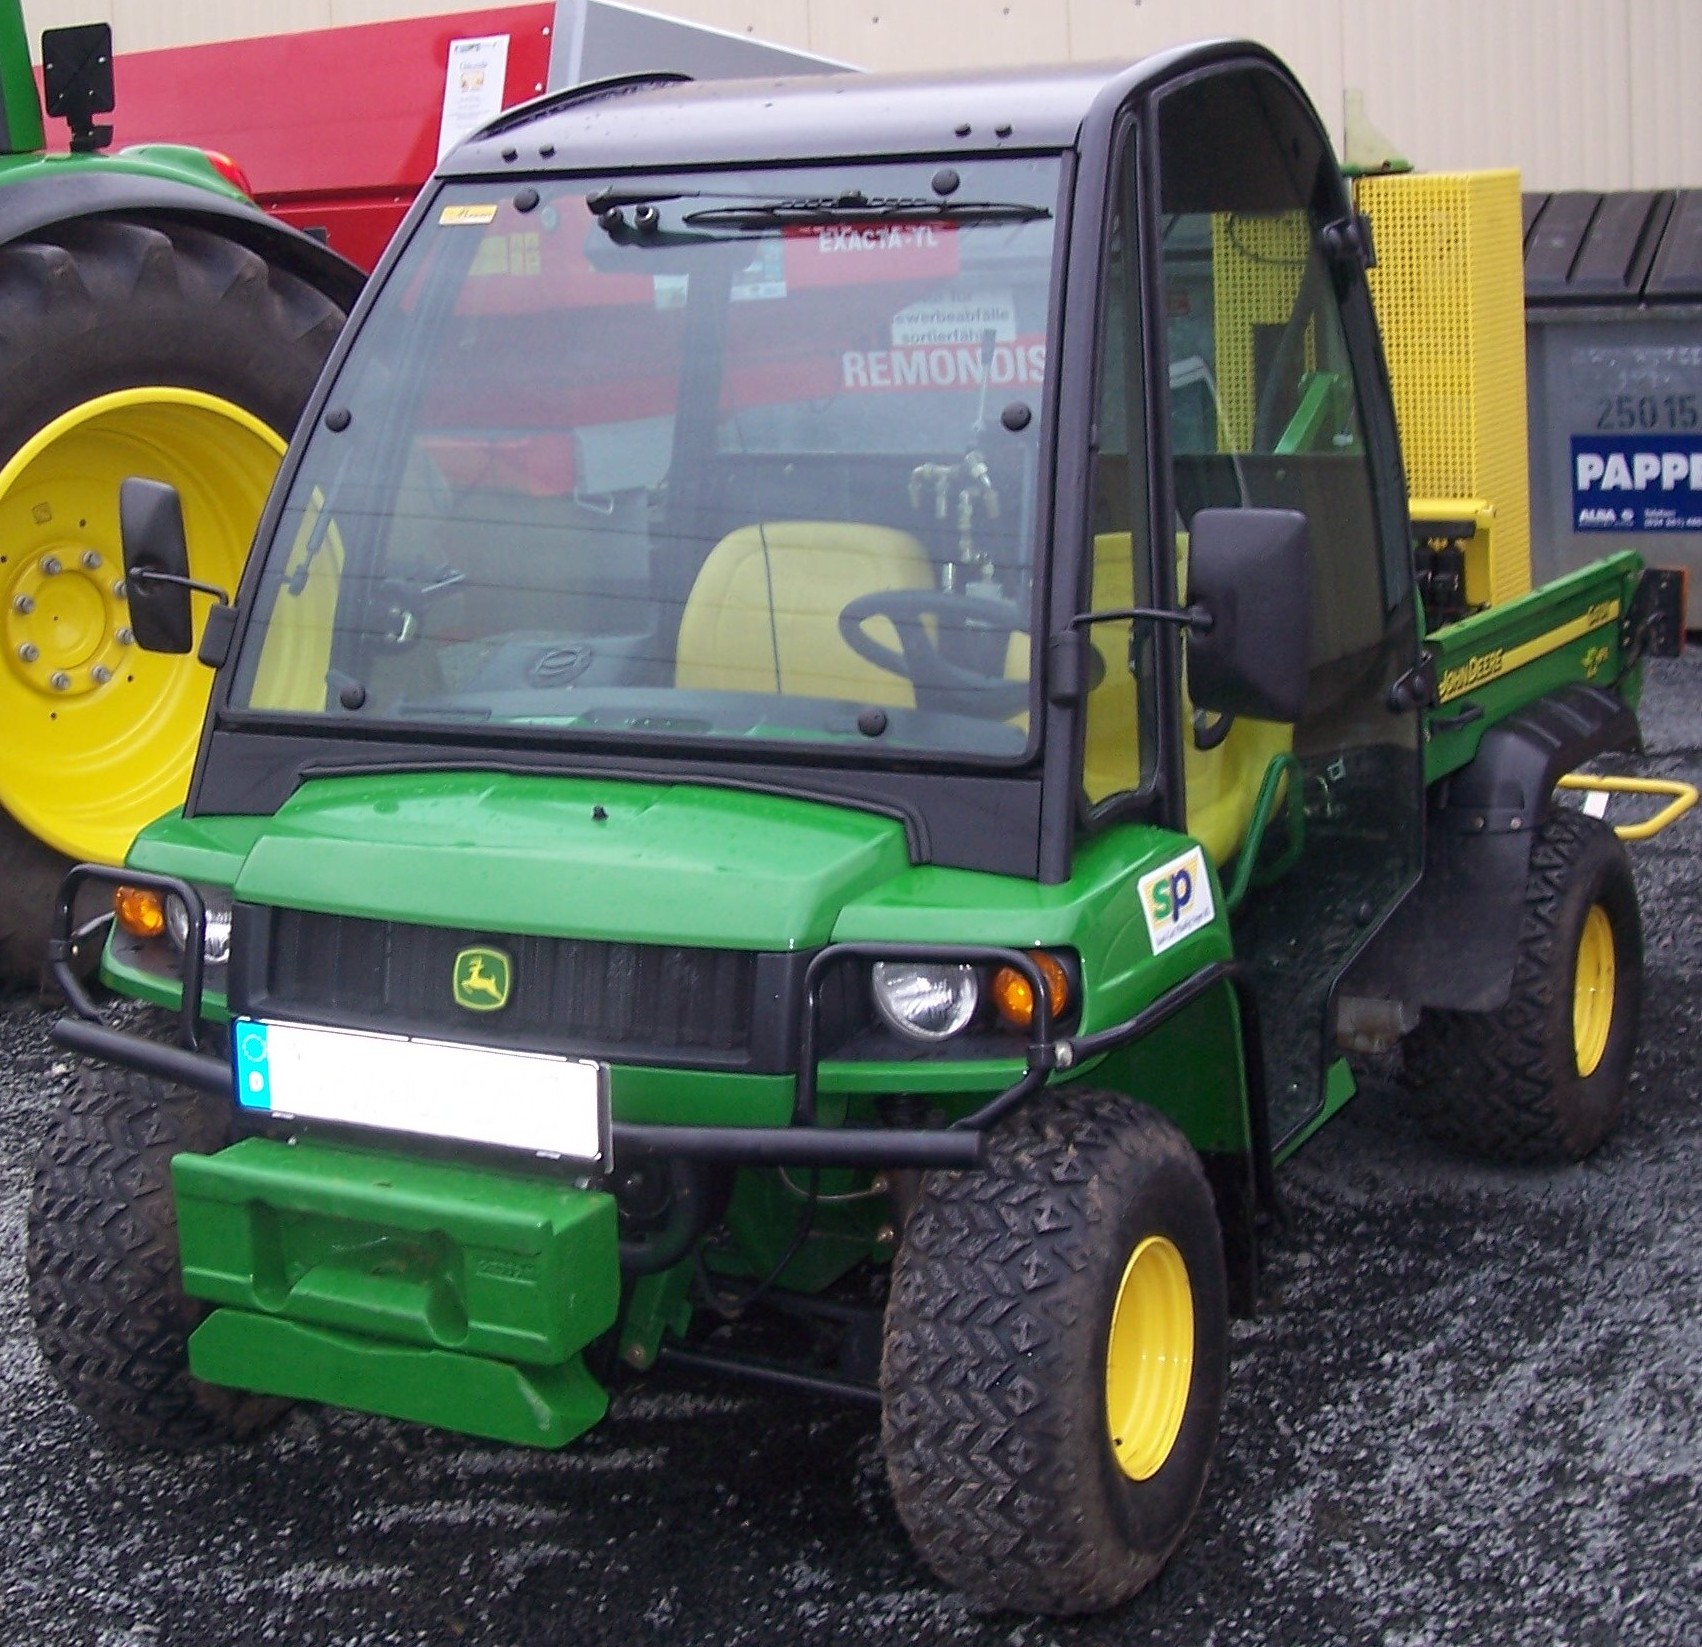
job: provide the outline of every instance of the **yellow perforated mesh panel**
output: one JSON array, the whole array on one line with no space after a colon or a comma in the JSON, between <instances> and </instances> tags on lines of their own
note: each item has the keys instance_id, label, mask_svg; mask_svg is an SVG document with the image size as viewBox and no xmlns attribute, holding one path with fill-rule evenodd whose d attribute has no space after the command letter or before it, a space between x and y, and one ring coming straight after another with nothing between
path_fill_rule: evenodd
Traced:
<instances>
[{"instance_id":1,"label":"yellow perforated mesh panel","mask_svg":"<svg viewBox=\"0 0 1702 1647\"><path fill-rule=\"evenodd\" d=\"M1282 328L1293 314L1308 255L1308 222L1304 213L1297 212L1277 217L1255 217L1221 213L1212 215L1213 297L1217 385L1223 426L1220 432L1220 450L1243 451L1251 450L1257 401L1255 341L1257 327ZM1312 342L1308 339L1306 365L1314 366Z\"/></svg>"},{"instance_id":2,"label":"yellow perforated mesh panel","mask_svg":"<svg viewBox=\"0 0 1702 1647\"><path fill-rule=\"evenodd\" d=\"M1468 544L1468 598L1496 604L1531 588L1520 174L1508 171L1366 176L1355 183L1359 208L1371 217L1378 263L1369 276L1390 371L1409 484L1414 499L1486 499L1494 509L1492 528Z\"/></svg>"}]
</instances>

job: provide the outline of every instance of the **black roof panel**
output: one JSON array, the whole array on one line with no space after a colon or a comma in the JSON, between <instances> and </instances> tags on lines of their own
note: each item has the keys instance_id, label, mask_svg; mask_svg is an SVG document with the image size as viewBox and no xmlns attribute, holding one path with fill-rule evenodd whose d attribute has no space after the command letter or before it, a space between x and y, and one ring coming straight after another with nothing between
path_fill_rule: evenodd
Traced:
<instances>
[{"instance_id":1,"label":"black roof panel","mask_svg":"<svg viewBox=\"0 0 1702 1647\"><path fill-rule=\"evenodd\" d=\"M1057 150L1072 147L1089 112L1102 96L1120 100L1140 85L1193 65L1239 56L1273 61L1265 49L1242 42L1214 41L1154 55L1135 64L1081 64L1032 69L895 75L853 74L577 88L500 116L489 135L473 136L441 163L439 176L500 173L511 167L569 170L653 170L717 164L1020 150Z\"/></svg>"}]
</instances>

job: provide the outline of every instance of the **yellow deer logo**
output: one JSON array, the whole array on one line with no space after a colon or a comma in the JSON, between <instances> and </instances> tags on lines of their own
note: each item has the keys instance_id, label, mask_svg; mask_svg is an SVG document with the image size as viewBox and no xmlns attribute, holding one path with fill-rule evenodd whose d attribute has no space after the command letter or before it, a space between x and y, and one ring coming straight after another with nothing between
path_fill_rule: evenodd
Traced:
<instances>
[{"instance_id":1,"label":"yellow deer logo","mask_svg":"<svg viewBox=\"0 0 1702 1647\"><path fill-rule=\"evenodd\" d=\"M511 990L511 959L503 951L486 946L461 950L456 957L453 979L453 993L456 1003L467 1011L498 1011L507 1004Z\"/></svg>"}]
</instances>

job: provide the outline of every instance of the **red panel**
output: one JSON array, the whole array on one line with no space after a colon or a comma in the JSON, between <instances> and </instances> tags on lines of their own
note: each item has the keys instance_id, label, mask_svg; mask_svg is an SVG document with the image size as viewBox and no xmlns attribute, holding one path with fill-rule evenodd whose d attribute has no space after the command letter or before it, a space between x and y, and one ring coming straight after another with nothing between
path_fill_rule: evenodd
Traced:
<instances>
[{"instance_id":1,"label":"red panel","mask_svg":"<svg viewBox=\"0 0 1702 1647\"><path fill-rule=\"evenodd\" d=\"M115 146L148 141L185 142L230 154L246 170L261 203L299 226L328 226L335 249L368 268L434 166L450 40L507 33L509 40L504 107L532 98L546 87L554 5L533 4L170 49L116 55Z\"/></svg>"},{"instance_id":2,"label":"red panel","mask_svg":"<svg viewBox=\"0 0 1702 1647\"><path fill-rule=\"evenodd\" d=\"M333 248L363 269L372 270L414 198L413 192L380 191L369 198L354 198L345 194L305 195L281 202L274 197L261 197L261 205L297 230L323 234Z\"/></svg>"}]
</instances>

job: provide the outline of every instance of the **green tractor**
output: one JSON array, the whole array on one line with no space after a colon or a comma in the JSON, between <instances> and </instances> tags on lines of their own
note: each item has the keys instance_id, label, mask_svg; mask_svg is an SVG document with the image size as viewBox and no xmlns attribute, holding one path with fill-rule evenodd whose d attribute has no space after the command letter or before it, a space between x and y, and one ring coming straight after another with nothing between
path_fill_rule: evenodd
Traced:
<instances>
[{"instance_id":1,"label":"green tractor","mask_svg":"<svg viewBox=\"0 0 1702 1647\"><path fill-rule=\"evenodd\" d=\"M49 154L19 0L0 0L0 725L0 982L39 977L53 893L69 859L119 862L139 827L182 799L206 700L206 676L189 662L146 654L134 641L118 536L118 483L135 473L177 486L194 533L196 576L228 588L239 579L260 510L294 424L364 277L341 258L255 209L228 158L166 143L101 154L112 133L94 118L113 107L110 32L105 25L47 32L43 53L47 111L69 121L72 152Z\"/></svg>"},{"instance_id":2,"label":"green tractor","mask_svg":"<svg viewBox=\"0 0 1702 1647\"><path fill-rule=\"evenodd\" d=\"M95 1062L45 1140L30 1213L30 1296L43 1356L74 1399L117 1436L168 1446L247 1435L302 1398L548 1449L597 1424L616 1378L714 1372L877 1407L894 1503L924 1560L984 1603L1058 1613L1108 1608L1149 1583L1187 1531L1217 1446L1232 1313L1252 1310L1281 1167L1355 1092L1346 1051L1408 1047L1417 1103L1443 1137L1503 1160L1579 1159L1615 1126L1637 1042L1642 936L1627 855L1607 825L1555 800L1556 781L1595 754L1635 745L1641 660L1661 640L1660 583L1624 553L1532 591L1502 547L1515 509L1445 498L1415 526L1371 286L1372 234L1303 92L1261 47L1220 41L1115 70L694 84L641 76L553 95L505 116L446 159L355 308L288 454L234 601L192 621L193 498L145 476L122 487L129 612L140 644L217 670L188 803L142 830L123 869L80 866L59 898L52 955L75 1011L55 1033ZM114 895L106 982L165 1013L153 1031L107 1024L68 968L74 888L94 881Z\"/></svg>"}]
</instances>

